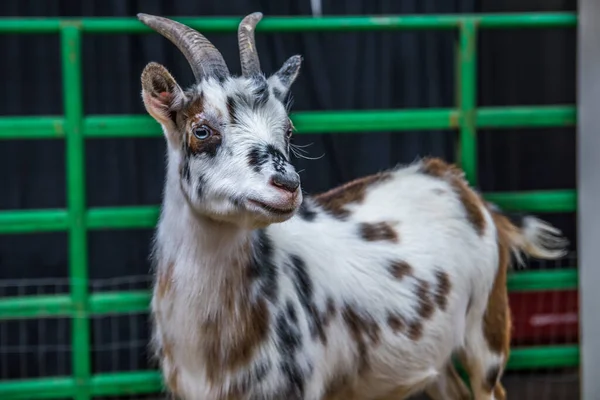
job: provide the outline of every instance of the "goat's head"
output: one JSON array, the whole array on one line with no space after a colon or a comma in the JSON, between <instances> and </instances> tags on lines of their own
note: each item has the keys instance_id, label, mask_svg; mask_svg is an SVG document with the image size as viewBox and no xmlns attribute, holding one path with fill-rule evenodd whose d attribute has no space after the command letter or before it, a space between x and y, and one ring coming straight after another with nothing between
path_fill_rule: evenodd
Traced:
<instances>
[{"instance_id":1,"label":"goat's head","mask_svg":"<svg viewBox=\"0 0 600 400\"><path fill-rule=\"evenodd\" d=\"M141 76L143 101L147 111L162 126L168 145L170 162L178 165L180 187L187 201L196 212L213 219L234 222L242 225L261 226L290 219L302 201L299 176L289 161L289 146L293 128L285 102L290 87L298 75L302 58L296 55L289 58L277 72L267 78L261 71L254 38L255 27L262 17L262 13L253 13L242 19L238 29L238 39L242 70L242 77L231 76L220 52L200 33L178 22L161 17L137 14L141 21L171 41L185 55L197 80L194 86L184 92L165 67L152 61L146 66Z\"/></svg>"}]
</instances>

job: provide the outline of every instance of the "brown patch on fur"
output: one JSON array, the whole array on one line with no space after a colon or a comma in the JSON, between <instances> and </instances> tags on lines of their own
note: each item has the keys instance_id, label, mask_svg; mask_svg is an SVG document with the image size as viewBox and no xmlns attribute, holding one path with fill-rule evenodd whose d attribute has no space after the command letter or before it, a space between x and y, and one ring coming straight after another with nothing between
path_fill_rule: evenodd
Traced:
<instances>
[{"instance_id":1,"label":"brown patch on fur","mask_svg":"<svg viewBox=\"0 0 600 400\"><path fill-rule=\"evenodd\" d=\"M165 377L165 384L171 394L177 396L179 391L178 384L178 368L174 365L173 360L173 347L171 341L162 334L161 341L161 345L158 350L159 352L160 362L163 366L163 370ZM165 364L169 365L165 369Z\"/></svg>"},{"instance_id":2,"label":"brown patch on fur","mask_svg":"<svg viewBox=\"0 0 600 400\"><path fill-rule=\"evenodd\" d=\"M179 374L177 367L172 367L170 370L165 383L169 389L170 393L176 396L180 395L179 394L178 376Z\"/></svg>"},{"instance_id":3,"label":"brown patch on fur","mask_svg":"<svg viewBox=\"0 0 600 400\"><path fill-rule=\"evenodd\" d=\"M498 381L495 386L493 391L495 400L505 400L506 398L506 392L503 386L500 381Z\"/></svg>"},{"instance_id":4,"label":"brown patch on fur","mask_svg":"<svg viewBox=\"0 0 600 400\"><path fill-rule=\"evenodd\" d=\"M430 318L433 314L435 310L435 305L433 299L431 298L430 285L427 281L417 278L417 286L415 295L419 302L419 305L417 309L417 312L421 318L426 320Z\"/></svg>"},{"instance_id":5,"label":"brown patch on fur","mask_svg":"<svg viewBox=\"0 0 600 400\"><path fill-rule=\"evenodd\" d=\"M498 268L491 292L489 296L487 308L484 317L484 335L491 350L495 353L505 355L505 360L509 357L510 341L511 319L508 299L507 282L507 275L510 259L510 235L514 232L514 227L506 217L492 212L492 214L498 233L498 241L499 263Z\"/></svg>"},{"instance_id":6,"label":"brown patch on fur","mask_svg":"<svg viewBox=\"0 0 600 400\"><path fill-rule=\"evenodd\" d=\"M226 312L222 315L216 316L210 321L205 322L202 327L204 332L203 343L207 356L208 372L210 381L215 381L224 371L231 371L246 365L250 360L259 344L267 338L269 325L269 317L267 305L263 298L254 303L250 303L238 302L240 309L237 315ZM225 332L224 328L234 326L238 329Z\"/></svg>"},{"instance_id":7,"label":"brown patch on fur","mask_svg":"<svg viewBox=\"0 0 600 400\"><path fill-rule=\"evenodd\" d=\"M422 321L416 320L418 321L412 321L408 326L408 336L411 340L416 341L418 341L423 335L423 325Z\"/></svg>"},{"instance_id":8,"label":"brown patch on fur","mask_svg":"<svg viewBox=\"0 0 600 400\"><path fill-rule=\"evenodd\" d=\"M362 203L369 187L387 180L391 178L391 174L386 172L376 174L357 179L318 195L314 196L314 200L327 211L338 218L346 218L350 213L344 206L353 203Z\"/></svg>"},{"instance_id":9,"label":"brown patch on fur","mask_svg":"<svg viewBox=\"0 0 600 400\"><path fill-rule=\"evenodd\" d=\"M371 344L378 344L380 339L380 328L376 321L372 317L360 315L355 309L350 306L346 305L342 311L342 315L352 337L356 343L359 358L358 362L359 373L365 373L369 368L369 363L367 345L365 336L370 340Z\"/></svg>"},{"instance_id":10,"label":"brown patch on fur","mask_svg":"<svg viewBox=\"0 0 600 400\"><path fill-rule=\"evenodd\" d=\"M348 375L344 374L335 374L332 378L331 377L326 385L324 393L322 397L323 400L346 400L352 398L351 379Z\"/></svg>"},{"instance_id":11,"label":"brown patch on fur","mask_svg":"<svg viewBox=\"0 0 600 400\"><path fill-rule=\"evenodd\" d=\"M437 305L441 310L445 311L447 307L448 301L448 296L451 289L451 283L448 274L444 271L439 270L435 272L437 283L435 294L434 298Z\"/></svg>"},{"instance_id":12,"label":"brown patch on fur","mask_svg":"<svg viewBox=\"0 0 600 400\"><path fill-rule=\"evenodd\" d=\"M156 296L160 299L164 298L171 289L174 267L174 262L169 262L164 269L159 267L157 276L156 291Z\"/></svg>"},{"instance_id":13,"label":"brown patch on fur","mask_svg":"<svg viewBox=\"0 0 600 400\"><path fill-rule=\"evenodd\" d=\"M395 279L402 280L404 277L412 275L413 271L412 267L408 263L404 261L394 261L389 267L390 272Z\"/></svg>"},{"instance_id":14,"label":"brown patch on fur","mask_svg":"<svg viewBox=\"0 0 600 400\"><path fill-rule=\"evenodd\" d=\"M387 323L394 333L403 331L411 340L416 341L422 337L424 332L424 322L431 319L437 308L444 310L447 308L448 299L447 298L451 288L451 284L448 275L443 271L437 271L435 275L437 281L434 289L431 283L421 278L414 276L412 267L404 261L391 263L390 272L396 279L401 280L410 275L415 282L413 297L417 300L415 319L409 320L398 314L388 313Z\"/></svg>"},{"instance_id":15,"label":"brown patch on fur","mask_svg":"<svg viewBox=\"0 0 600 400\"><path fill-rule=\"evenodd\" d=\"M201 95L196 97L191 101L187 102L185 106L181 111L181 114L184 119L190 121L190 123L198 123L200 116L204 111L204 97L205 96Z\"/></svg>"},{"instance_id":16,"label":"brown patch on fur","mask_svg":"<svg viewBox=\"0 0 600 400\"><path fill-rule=\"evenodd\" d=\"M201 344L206 355L207 371L209 380L213 382L219 381L223 373L245 367L250 361L258 347L268 337L270 317L266 300L262 298L255 301L250 301L250 278L243 270L248 260L240 259L231 266L231 273L223 279L219 288L217 288L222 306L222 310L201 323ZM245 249L247 255L249 250Z\"/></svg>"},{"instance_id":17,"label":"brown patch on fur","mask_svg":"<svg viewBox=\"0 0 600 400\"><path fill-rule=\"evenodd\" d=\"M453 164L448 163L439 158L431 157L426 157L422 159L422 160L420 169L422 173L435 177L440 178L444 178L449 175L454 176L458 176L462 178L463 173L460 168Z\"/></svg>"},{"instance_id":18,"label":"brown patch on fur","mask_svg":"<svg viewBox=\"0 0 600 400\"><path fill-rule=\"evenodd\" d=\"M204 97L198 97L188 103L182 111L178 115L178 125L185 127L186 133L185 150L194 155L205 153L214 154L222 139L221 135L218 129L220 114L214 119L206 119L204 113ZM204 125L210 131L211 135L205 139L199 139L195 136L194 131Z\"/></svg>"},{"instance_id":19,"label":"brown patch on fur","mask_svg":"<svg viewBox=\"0 0 600 400\"><path fill-rule=\"evenodd\" d=\"M382 222L372 223L364 222L359 225L360 234L362 238L367 241L389 241L395 243L399 242L397 232L393 229L392 225L388 222Z\"/></svg>"},{"instance_id":20,"label":"brown patch on fur","mask_svg":"<svg viewBox=\"0 0 600 400\"><path fill-rule=\"evenodd\" d=\"M438 178L446 180L452 187L458 196L465 210L467 219L479 235L483 235L486 225L483 210L484 205L482 200L478 194L468 185L463 176L463 172L455 165L449 164L438 158L424 158L420 169L422 173Z\"/></svg>"},{"instance_id":21,"label":"brown patch on fur","mask_svg":"<svg viewBox=\"0 0 600 400\"><path fill-rule=\"evenodd\" d=\"M497 240L499 256L498 269L488 300L483 323L483 333L490 350L499 355L503 355L504 360L508 360L510 351L511 321L510 309L508 300L507 275L510 261L511 243L511 237L517 233L514 225L503 215L492 211L491 213L497 230ZM501 367L497 366L498 374L494 369L486 371L486 380L482 382L483 390L489 393L494 393L494 397L499 400L504 400L506 396L505 390L500 381L501 375ZM465 361L461 361L465 366Z\"/></svg>"},{"instance_id":22,"label":"brown patch on fur","mask_svg":"<svg viewBox=\"0 0 600 400\"><path fill-rule=\"evenodd\" d=\"M390 313L391 314L388 314L387 322L393 333L397 334L403 331L405 327L405 322L403 318L399 315Z\"/></svg>"}]
</instances>

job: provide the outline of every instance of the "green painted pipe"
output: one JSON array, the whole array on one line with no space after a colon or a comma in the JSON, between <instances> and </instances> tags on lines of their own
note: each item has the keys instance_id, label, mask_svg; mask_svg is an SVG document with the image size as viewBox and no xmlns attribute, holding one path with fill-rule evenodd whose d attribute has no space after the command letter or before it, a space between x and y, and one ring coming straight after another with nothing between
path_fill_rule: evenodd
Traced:
<instances>
[{"instance_id":1,"label":"green painted pipe","mask_svg":"<svg viewBox=\"0 0 600 400\"><path fill-rule=\"evenodd\" d=\"M450 109L404 109L402 110L359 110L337 111L314 111L294 112L290 115L299 134L328 133L356 133L372 131L441 130L458 129L462 111ZM508 107L483 107L475 110L475 127L492 129L560 127L574 126L576 122L576 107L571 105ZM162 135L159 125L148 115L96 115L83 118L83 133L86 138L160 137ZM60 117L0 117L0 140L21 139L56 139L65 137L64 120Z\"/></svg>"},{"instance_id":2,"label":"green painted pipe","mask_svg":"<svg viewBox=\"0 0 600 400\"><path fill-rule=\"evenodd\" d=\"M72 364L76 387L75 400L91 400L87 383L91 377L90 350L90 322L88 316L88 264L87 235L85 223L86 208L85 187L85 165L84 156L85 152L83 130L83 114L81 74L81 32L77 26L68 26L61 30L61 52L63 72L63 83L65 118L66 146L67 195L69 238L69 264L70 292L75 311L72 317Z\"/></svg>"},{"instance_id":3,"label":"green painted pipe","mask_svg":"<svg viewBox=\"0 0 600 400\"><path fill-rule=\"evenodd\" d=\"M260 32L301 32L324 31L368 31L425 29L434 30L458 28L463 22L472 22L482 28L549 28L574 27L577 23L577 13L553 12L537 13L501 14L503 13L467 15L384 15L362 16L324 16L319 18L296 16L265 16L256 29ZM0 18L0 33L38 34L43 33L55 33L67 25L77 25L83 32L96 33L148 33L153 32L132 16L122 18L86 18L80 19L66 18L62 19L52 18ZM170 17L204 32L235 32L241 19L237 17Z\"/></svg>"}]
</instances>

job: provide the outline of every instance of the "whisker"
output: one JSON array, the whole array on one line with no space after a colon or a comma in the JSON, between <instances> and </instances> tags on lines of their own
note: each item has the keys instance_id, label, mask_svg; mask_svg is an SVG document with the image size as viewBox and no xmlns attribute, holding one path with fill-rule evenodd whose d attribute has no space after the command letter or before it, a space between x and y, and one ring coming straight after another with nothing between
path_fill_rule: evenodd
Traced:
<instances>
[{"instance_id":1,"label":"whisker","mask_svg":"<svg viewBox=\"0 0 600 400\"><path fill-rule=\"evenodd\" d=\"M301 158L309 160L317 160L325 156L325 153L318 157L312 157L305 155L309 152L303 148L310 146L314 143L310 143L305 145L300 145L290 144L290 148L294 156L298 158Z\"/></svg>"},{"instance_id":2,"label":"whisker","mask_svg":"<svg viewBox=\"0 0 600 400\"><path fill-rule=\"evenodd\" d=\"M294 154L297 158L301 158L309 160L317 160L325 156L325 153L318 157L310 157L302 154L298 154L294 153Z\"/></svg>"},{"instance_id":3,"label":"whisker","mask_svg":"<svg viewBox=\"0 0 600 400\"><path fill-rule=\"evenodd\" d=\"M292 144L291 145L298 148L303 148L308 147L314 144L314 142L309 143L304 145Z\"/></svg>"}]
</instances>

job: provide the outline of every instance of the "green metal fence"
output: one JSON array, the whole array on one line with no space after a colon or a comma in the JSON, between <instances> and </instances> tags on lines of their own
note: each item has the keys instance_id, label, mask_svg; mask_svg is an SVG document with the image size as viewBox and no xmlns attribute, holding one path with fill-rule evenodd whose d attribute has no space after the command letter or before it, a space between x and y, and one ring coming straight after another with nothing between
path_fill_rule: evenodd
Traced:
<instances>
[{"instance_id":1,"label":"green metal fence","mask_svg":"<svg viewBox=\"0 0 600 400\"><path fill-rule=\"evenodd\" d=\"M159 127L150 117L138 115L83 115L81 48L82 35L86 33L151 33L150 29L133 18L49 19L0 19L0 34L59 34L62 60L64 116L0 117L0 139L66 139L67 209L20 210L0 211L0 234L19 234L67 230L69 237L70 295L12 297L0 299L0 320L27 318L70 317L72 321L72 354L73 376L0 382L0 399L33 399L70 398L86 400L96 396L153 393L161 391L161 380L158 371L142 371L92 375L90 357L90 316L106 314L148 312L150 294L144 290L89 294L87 235L88 230L153 228L159 213L158 206L105 207L86 208L84 142L87 138L145 137L162 135ZM459 131L460 143L459 160L470 182L476 183L477 149L477 129L572 126L576 124L576 105L477 108L477 34L480 29L543 28L571 28L576 26L577 15L569 13L539 13L531 14L424 15L420 16L346 17L265 17L258 27L259 32L424 30L458 30L456 51L458 70L456 86L458 104L454 108L351 111L297 112L291 117L300 134L375 131L438 130ZM506 209L536 212L576 212L576 190L571 190L499 193L484 193L485 197ZM509 361L509 369L524 369L546 367L576 367L579 363L579 347L566 345L515 348ZM527 271L514 273L509 280L510 290L556 290L577 289L578 280L577 269L573 268L554 271ZM203 32L235 32L241 18L175 18Z\"/></svg>"}]
</instances>

